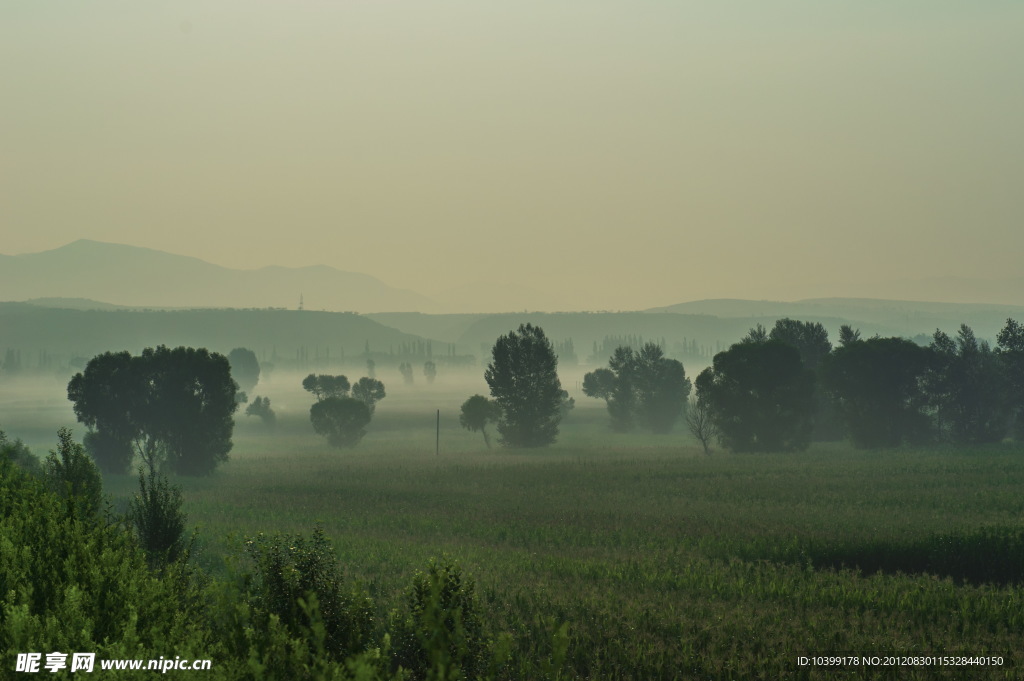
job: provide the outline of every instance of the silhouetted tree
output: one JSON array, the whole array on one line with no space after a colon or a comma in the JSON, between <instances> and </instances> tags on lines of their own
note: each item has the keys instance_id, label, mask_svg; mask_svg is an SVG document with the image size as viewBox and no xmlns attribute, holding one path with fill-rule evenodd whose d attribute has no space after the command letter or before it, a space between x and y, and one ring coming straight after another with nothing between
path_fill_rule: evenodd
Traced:
<instances>
[{"instance_id":1,"label":"silhouetted tree","mask_svg":"<svg viewBox=\"0 0 1024 681\"><path fill-rule=\"evenodd\" d=\"M302 380L302 387L307 391L313 394L318 401L330 397L340 397L347 396L351 386L347 377L343 375L321 375L309 374Z\"/></svg>"},{"instance_id":2,"label":"silhouetted tree","mask_svg":"<svg viewBox=\"0 0 1024 681\"><path fill-rule=\"evenodd\" d=\"M1012 319L1007 319L1005 326L997 335L997 345L996 352L1003 368L1006 391L1006 400L1012 412L1012 426L1015 439L1020 440L1024 439L1024 326Z\"/></svg>"},{"instance_id":3,"label":"silhouetted tree","mask_svg":"<svg viewBox=\"0 0 1024 681\"><path fill-rule=\"evenodd\" d=\"M1007 378L1004 374L1002 364L986 342L979 342L970 327L962 324L955 341L939 329L935 333L930 347L934 354L932 366L925 376L924 385L936 416L936 423L939 436L956 443L985 443L1001 441L1007 433L1012 406L1007 401Z\"/></svg>"},{"instance_id":4,"label":"silhouetted tree","mask_svg":"<svg viewBox=\"0 0 1024 681\"><path fill-rule=\"evenodd\" d=\"M518 329L498 338L492 350L492 360L488 365L484 376L493 397L502 409L502 416L497 426L502 444L513 447L533 447L549 445L556 440L561 416L562 388L557 375L557 359L552 345L541 328L528 323L521 325Z\"/></svg>"},{"instance_id":5,"label":"silhouetted tree","mask_svg":"<svg viewBox=\"0 0 1024 681\"><path fill-rule=\"evenodd\" d=\"M399 366L399 370L403 378L403 380L406 385L410 385L414 383L413 369L411 364L407 362L402 362Z\"/></svg>"},{"instance_id":6,"label":"silhouetted tree","mask_svg":"<svg viewBox=\"0 0 1024 681\"><path fill-rule=\"evenodd\" d=\"M51 450L43 463L43 477L49 489L65 502L71 517L86 521L94 520L98 515L102 501L102 483L99 470L87 454L83 446L73 441L71 432L67 427L58 430L58 445L56 450Z\"/></svg>"},{"instance_id":7,"label":"silhouetted tree","mask_svg":"<svg viewBox=\"0 0 1024 681\"><path fill-rule=\"evenodd\" d=\"M816 370L831 350L831 344L829 340L827 331L822 324L815 322L805 322L786 318L777 320L767 338L777 340L790 344L798 350L805 367Z\"/></svg>"},{"instance_id":8,"label":"silhouetted tree","mask_svg":"<svg viewBox=\"0 0 1024 681\"><path fill-rule=\"evenodd\" d=\"M497 423L501 417L501 408L496 402L481 395L474 395L466 400L461 406L460 425L464 428L474 432L478 431L482 433L487 447L490 448L490 442L486 428L489 423Z\"/></svg>"},{"instance_id":9,"label":"silhouetted tree","mask_svg":"<svg viewBox=\"0 0 1024 681\"><path fill-rule=\"evenodd\" d=\"M706 400L719 433L719 441L734 452L804 450L809 443L813 420L815 374L804 367L797 349L780 341L739 342L714 357L713 365L702 372L697 379L698 399Z\"/></svg>"},{"instance_id":10,"label":"silhouetted tree","mask_svg":"<svg viewBox=\"0 0 1024 681\"><path fill-rule=\"evenodd\" d=\"M926 412L927 396L921 389L921 382L930 364L932 353L905 338L876 338L863 341L851 340L835 350L822 365L822 385L836 405L841 421L855 446L869 448L898 446L905 443L919 443L929 439L930 419Z\"/></svg>"},{"instance_id":11,"label":"silhouetted tree","mask_svg":"<svg viewBox=\"0 0 1024 681\"><path fill-rule=\"evenodd\" d=\"M686 415L687 425L690 432L701 444L706 455L711 454L711 442L719 435L713 416L711 408L707 401L691 396Z\"/></svg>"},{"instance_id":12,"label":"silhouetted tree","mask_svg":"<svg viewBox=\"0 0 1024 681\"><path fill-rule=\"evenodd\" d=\"M234 348L227 356L231 369L232 376L239 386L240 390L248 393L256 387L260 376L260 366L256 355L252 350L245 348Z\"/></svg>"},{"instance_id":13,"label":"silhouetted tree","mask_svg":"<svg viewBox=\"0 0 1024 681\"><path fill-rule=\"evenodd\" d=\"M367 373L369 378L376 378L375 368L376 364L373 359L367 358L366 363L367 369Z\"/></svg>"},{"instance_id":14,"label":"silhouetted tree","mask_svg":"<svg viewBox=\"0 0 1024 681\"><path fill-rule=\"evenodd\" d=\"M155 349L147 347L138 358L125 353L106 353L91 359L85 371L74 376L68 386L68 396L80 421L105 435L93 439L93 444L121 446L128 441L151 470L163 459L176 473L187 475L209 474L220 463L226 460L232 446L233 414L237 407L235 397L238 387L231 375L227 359L222 355L195 348L159 346Z\"/></svg>"},{"instance_id":15,"label":"silhouetted tree","mask_svg":"<svg viewBox=\"0 0 1024 681\"><path fill-rule=\"evenodd\" d=\"M840 327L839 337L838 341L840 346L845 346L857 341L860 340L861 335L859 330L855 330L849 325L845 325L845 324Z\"/></svg>"},{"instance_id":16,"label":"silhouetted tree","mask_svg":"<svg viewBox=\"0 0 1024 681\"><path fill-rule=\"evenodd\" d=\"M762 324L758 323L748 331L747 335L742 338L740 342L743 343L759 343L767 341L769 338L768 333Z\"/></svg>"},{"instance_id":17,"label":"silhouetted tree","mask_svg":"<svg viewBox=\"0 0 1024 681\"><path fill-rule=\"evenodd\" d=\"M270 401L269 397L264 397L256 396L249 405L246 410L246 416L258 416L266 426L273 428L276 423L276 415L270 405Z\"/></svg>"},{"instance_id":18,"label":"silhouetted tree","mask_svg":"<svg viewBox=\"0 0 1024 681\"><path fill-rule=\"evenodd\" d=\"M596 370L585 375L583 387L585 395L606 399L613 430L622 432L631 430L636 422L657 433L669 432L683 411L692 386L680 362L666 358L660 346L651 342L644 344L637 353L627 346L617 347L609 361L609 368Z\"/></svg>"},{"instance_id":19,"label":"silhouetted tree","mask_svg":"<svg viewBox=\"0 0 1024 681\"><path fill-rule=\"evenodd\" d=\"M436 368L436 364L431 360L429 360L424 363L424 367L423 371L426 378L428 384L432 384L436 377L437 372Z\"/></svg>"},{"instance_id":20,"label":"silhouetted tree","mask_svg":"<svg viewBox=\"0 0 1024 681\"><path fill-rule=\"evenodd\" d=\"M366 433L365 426L369 424L372 415L369 405L362 400L351 397L328 397L313 404L310 410L310 418L315 432L325 437L331 446L342 448L355 446Z\"/></svg>"},{"instance_id":21,"label":"silhouetted tree","mask_svg":"<svg viewBox=\"0 0 1024 681\"><path fill-rule=\"evenodd\" d=\"M377 402L386 397L385 387L383 383L379 380L367 377L362 377L352 389L352 397L365 403L367 406L371 415L373 414Z\"/></svg>"}]
</instances>

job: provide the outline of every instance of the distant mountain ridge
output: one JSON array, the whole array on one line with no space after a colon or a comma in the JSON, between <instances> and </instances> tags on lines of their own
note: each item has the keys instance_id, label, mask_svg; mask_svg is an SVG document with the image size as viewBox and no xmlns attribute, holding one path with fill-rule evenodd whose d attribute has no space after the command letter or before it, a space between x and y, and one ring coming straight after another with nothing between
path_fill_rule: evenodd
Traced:
<instances>
[{"instance_id":1,"label":"distant mountain ridge","mask_svg":"<svg viewBox=\"0 0 1024 681\"><path fill-rule=\"evenodd\" d=\"M308 308L362 312L431 311L437 308L432 300L413 292L391 287L369 275L343 271L324 265L295 268L272 266L251 270L237 270L219 266L194 257L178 255L147 248L87 240L80 240L52 250L24 255L0 255L0 300L14 301L44 298L85 298L113 305L139 307L296 308L302 295Z\"/></svg>"}]
</instances>

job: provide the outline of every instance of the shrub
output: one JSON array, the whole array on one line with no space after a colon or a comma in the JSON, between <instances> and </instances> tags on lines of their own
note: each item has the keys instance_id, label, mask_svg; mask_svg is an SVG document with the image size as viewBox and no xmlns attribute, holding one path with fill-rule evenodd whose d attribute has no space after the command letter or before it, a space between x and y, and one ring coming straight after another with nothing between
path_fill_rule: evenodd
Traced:
<instances>
[{"instance_id":1,"label":"shrub","mask_svg":"<svg viewBox=\"0 0 1024 681\"><path fill-rule=\"evenodd\" d=\"M341 660L364 649L368 642L372 624L372 604L368 597L352 589L347 589L334 557L333 550L321 527L316 527L309 540L301 535L276 535L270 538L261 533L246 542L246 551L253 564L253 572L247 583L247 600L258 617L257 625L266 628L276 619L296 637L305 638L323 626L323 648L332 659Z\"/></svg>"},{"instance_id":2,"label":"shrub","mask_svg":"<svg viewBox=\"0 0 1024 681\"><path fill-rule=\"evenodd\" d=\"M184 534L187 515L182 510L182 496L180 488L171 485L166 477L151 469L146 476L140 466L139 473L140 492L131 499L129 507L129 518L136 530L139 542L146 554L151 568L157 569L182 559L187 559L192 543L185 543Z\"/></svg>"},{"instance_id":3,"label":"shrub","mask_svg":"<svg viewBox=\"0 0 1024 681\"><path fill-rule=\"evenodd\" d=\"M59 443L56 451L51 450L43 465L43 475L49 489L65 501L73 518L92 519L97 516L102 502L102 485L100 473L82 445L73 441L71 431L62 427L58 432Z\"/></svg>"},{"instance_id":4,"label":"shrub","mask_svg":"<svg viewBox=\"0 0 1024 681\"><path fill-rule=\"evenodd\" d=\"M463 573L459 565L446 558L439 561L432 559L425 572L417 572L406 595L407 612L403 616L392 612L391 621L392 643L394 647L393 665L407 671L412 679L475 679L484 668L487 646L484 636L480 607L476 599L474 581Z\"/></svg>"}]
</instances>

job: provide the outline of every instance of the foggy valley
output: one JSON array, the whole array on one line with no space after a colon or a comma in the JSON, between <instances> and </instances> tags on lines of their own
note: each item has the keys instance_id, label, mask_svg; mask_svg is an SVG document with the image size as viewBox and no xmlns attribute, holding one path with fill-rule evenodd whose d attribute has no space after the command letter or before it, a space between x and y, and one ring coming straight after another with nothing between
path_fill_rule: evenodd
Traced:
<instances>
[{"instance_id":1,"label":"foggy valley","mask_svg":"<svg viewBox=\"0 0 1024 681\"><path fill-rule=\"evenodd\" d=\"M1024 232L1022 222L1024 6L1006 2L737 3L320 3L94 2L84 4L4 3L0 15L0 509L0 679L81 672L128 680L157 669L168 678L238 681L644 681L770 679L1007 679L1024 677Z\"/></svg>"}]
</instances>

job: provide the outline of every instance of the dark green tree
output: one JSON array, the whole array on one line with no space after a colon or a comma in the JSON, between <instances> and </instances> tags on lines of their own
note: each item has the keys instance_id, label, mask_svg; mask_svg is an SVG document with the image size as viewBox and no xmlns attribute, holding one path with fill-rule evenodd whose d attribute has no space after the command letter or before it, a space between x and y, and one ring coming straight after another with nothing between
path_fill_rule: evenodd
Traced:
<instances>
[{"instance_id":1,"label":"dark green tree","mask_svg":"<svg viewBox=\"0 0 1024 681\"><path fill-rule=\"evenodd\" d=\"M423 372L428 384L432 384L436 377L437 371L435 362L431 360L427 360L424 364Z\"/></svg>"},{"instance_id":2,"label":"dark green tree","mask_svg":"<svg viewBox=\"0 0 1024 681\"><path fill-rule=\"evenodd\" d=\"M497 426L502 444L512 447L535 447L548 445L556 441L561 415L562 389L557 373L557 359L552 345L541 328L528 323L520 326L518 330L498 338L492 350L492 360L487 367L484 376L493 397L503 412Z\"/></svg>"},{"instance_id":3,"label":"dark green tree","mask_svg":"<svg viewBox=\"0 0 1024 681\"><path fill-rule=\"evenodd\" d=\"M385 385L380 381L376 379L368 377L362 377L352 389L352 397L365 403L367 406L371 415L375 412L375 404L386 397Z\"/></svg>"},{"instance_id":4,"label":"dark green tree","mask_svg":"<svg viewBox=\"0 0 1024 681\"><path fill-rule=\"evenodd\" d=\"M822 324L815 322L805 322L786 318L777 321L768 335L768 339L781 341L791 345L797 349L805 367L816 371L831 350L831 344L829 340L827 331Z\"/></svg>"},{"instance_id":5,"label":"dark green tree","mask_svg":"<svg viewBox=\"0 0 1024 681\"><path fill-rule=\"evenodd\" d=\"M126 442L151 469L163 461L176 473L187 475L209 474L220 463L226 460L232 446L233 414L237 407L235 397L238 387L231 377L230 366L224 356L203 349L158 347L145 349L139 357L133 357L128 353L106 353L91 359L85 371L74 376L67 387L78 420L95 429L101 434L85 441L106 454L112 452L123 458ZM125 472L121 464L131 462L116 458L112 471Z\"/></svg>"},{"instance_id":6,"label":"dark green tree","mask_svg":"<svg viewBox=\"0 0 1024 681\"><path fill-rule=\"evenodd\" d=\"M182 509L183 500L180 488L170 484L165 476L152 469L147 472L140 467L138 472L140 491L130 500L128 516L135 529L140 544L152 569L162 569L169 564L188 557L193 543L185 540L185 528L187 517Z\"/></svg>"},{"instance_id":7,"label":"dark green tree","mask_svg":"<svg viewBox=\"0 0 1024 681\"><path fill-rule=\"evenodd\" d=\"M351 387L348 378L343 375L316 375L311 373L304 378L302 382L303 389L313 394L316 399L320 400L330 397L342 397L347 396Z\"/></svg>"},{"instance_id":8,"label":"dark green tree","mask_svg":"<svg viewBox=\"0 0 1024 681\"><path fill-rule=\"evenodd\" d=\"M43 463L43 477L50 490L66 502L71 517L83 520L93 520L98 516L102 501L102 482L98 468L87 454L84 447L73 440L71 430L62 427L58 432L58 445L56 450L51 450Z\"/></svg>"},{"instance_id":9,"label":"dark green tree","mask_svg":"<svg viewBox=\"0 0 1024 681\"><path fill-rule=\"evenodd\" d=\"M490 441L486 428L489 423L497 423L501 417L501 408L496 402L481 395L474 395L466 400L461 406L460 425L464 428L474 432L478 431L482 433L487 447L490 448Z\"/></svg>"},{"instance_id":10,"label":"dark green tree","mask_svg":"<svg viewBox=\"0 0 1024 681\"><path fill-rule=\"evenodd\" d=\"M937 430L940 438L959 444L973 444L997 442L1003 439L1008 431L1012 407L1007 398L1007 380L1003 364L986 342L979 342L970 327L962 324L955 340L940 330L936 330L930 347L933 352L933 363L924 378L924 386L935 414Z\"/></svg>"},{"instance_id":11,"label":"dark green tree","mask_svg":"<svg viewBox=\"0 0 1024 681\"><path fill-rule=\"evenodd\" d=\"M697 378L698 399L707 400L722 444L735 452L802 450L809 444L813 421L815 376L813 372L804 367L797 349L780 341L739 342L714 357L712 366L704 370Z\"/></svg>"},{"instance_id":12,"label":"dark green tree","mask_svg":"<svg viewBox=\"0 0 1024 681\"><path fill-rule=\"evenodd\" d=\"M606 399L612 429L621 432L630 431L636 423L656 433L668 433L683 413L692 385L679 361L666 358L660 346L654 343L646 343L636 352L626 346L617 347L609 361L609 368L598 369L584 376L583 389L588 396Z\"/></svg>"},{"instance_id":13,"label":"dark green tree","mask_svg":"<svg viewBox=\"0 0 1024 681\"><path fill-rule=\"evenodd\" d=\"M855 446L864 448L895 447L905 443L921 443L930 437L930 419L926 410L927 396L921 389L921 382L930 365L931 352L907 339L874 337L863 341L850 339L824 360L821 377L824 389L835 405L841 421Z\"/></svg>"},{"instance_id":14,"label":"dark green tree","mask_svg":"<svg viewBox=\"0 0 1024 681\"><path fill-rule=\"evenodd\" d=\"M260 375L260 365L254 351L246 348L234 348L227 356L231 369L232 376L243 392L251 392L257 385Z\"/></svg>"},{"instance_id":15,"label":"dark green tree","mask_svg":"<svg viewBox=\"0 0 1024 681\"><path fill-rule=\"evenodd\" d=\"M1005 326L997 336L997 346L996 351L1003 369L1006 392L1006 401L1011 410L1012 427L1014 438L1018 440L1024 440L1024 326L1012 319L1007 319Z\"/></svg>"},{"instance_id":16,"label":"dark green tree","mask_svg":"<svg viewBox=\"0 0 1024 681\"><path fill-rule=\"evenodd\" d=\"M328 397L313 404L310 410L310 419L315 432L325 437L331 446L341 448L355 447L366 433L365 427L371 422L371 411L366 402L352 397Z\"/></svg>"},{"instance_id":17,"label":"dark green tree","mask_svg":"<svg viewBox=\"0 0 1024 681\"><path fill-rule=\"evenodd\" d=\"M73 377L68 386L68 397L74 404L75 416L90 429L82 441L103 473L128 474L135 451L134 445L144 440L143 427L150 399L139 359L125 351L116 353L107 352L88 360L84 370Z\"/></svg>"},{"instance_id":18,"label":"dark green tree","mask_svg":"<svg viewBox=\"0 0 1024 681\"><path fill-rule=\"evenodd\" d=\"M856 341L860 340L861 335L859 330L855 330L849 325L844 324L840 328L839 337L838 341L840 346L845 346Z\"/></svg>"}]
</instances>

